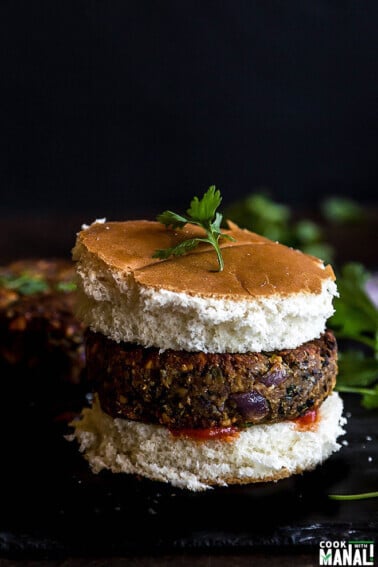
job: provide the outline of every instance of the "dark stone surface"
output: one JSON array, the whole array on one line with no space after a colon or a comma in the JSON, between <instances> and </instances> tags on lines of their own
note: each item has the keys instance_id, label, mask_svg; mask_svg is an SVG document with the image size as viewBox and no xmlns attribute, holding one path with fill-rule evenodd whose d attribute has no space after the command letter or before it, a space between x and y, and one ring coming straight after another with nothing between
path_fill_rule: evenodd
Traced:
<instances>
[{"instance_id":1,"label":"dark stone surface","mask_svg":"<svg viewBox=\"0 0 378 567\"><path fill-rule=\"evenodd\" d=\"M2 556L29 557L48 556L122 556L126 554L154 554L194 552L221 553L287 549L296 550L316 549L321 539L374 539L378 528L378 508L376 499L347 502L337 502L329 499L329 493L351 493L377 490L378 462L377 414L361 408L358 397L344 396L346 412L350 414L344 439L349 443L316 470L275 483L212 489L198 494L143 479L103 472L93 476L74 444L65 440L66 426L54 416L77 408L79 400L61 394L58 400L45 399L41 392L25 397L19 387L2 399L1 424L3 435L1 478L2 498L0 513L0 552Z\"/></svg>"}]
</instances>

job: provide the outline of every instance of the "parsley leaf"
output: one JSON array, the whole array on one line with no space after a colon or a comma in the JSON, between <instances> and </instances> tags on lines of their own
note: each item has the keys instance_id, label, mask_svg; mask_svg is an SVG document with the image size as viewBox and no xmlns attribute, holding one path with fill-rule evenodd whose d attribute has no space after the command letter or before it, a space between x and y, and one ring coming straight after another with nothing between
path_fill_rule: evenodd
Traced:
<instances>
[{"instance_id":1,"label":"parsley leaf","mask_svg":"<svg viewBox=\"0 0 378 567\"><path fill-rule=\"evenodd\" d=\"M154 256L162 259L166 259L172 256L177 256L182 255L194 248L198 245L199 239L189 239L182 242L175 247L157 250L154 254Z\"/></svg>"},{"instance_id":2,"label":"parsley leaf","mask_svg":"<svg viewBox=\"0 0 378 567\"><path fill-rule=\"evenodd\" d=\"M351 350L339 353L339 372L337 380L336 389L341 392L357 394L362 396L361 401L362 406L367 409L374 409L378 408L378 360L371 356L367 356L364 352L358 351Z\"/></svg>"},{"instance_id":3,"label":"parsley leaf","mask_svg":"<svg viewBox=\"0 0 378 567\"><path fill-rule=\"evenodd\" d=\"M342 267L341 275L337 279L337 283L340 296L334 301L335 313L329 321L329 325L333 328L338 338L355 340L368 346L374 350L376 355L378 355L378 310L371 300L366 292L366 283L369 277L369 274L360 263L348 263Z\"/></svg>"},{"instance_id":4,"label":"parsley leaf","mask_svg":"<svg viewBox=\"0 0 378 567\"><path fill-rule=\"evenodd\" d=\"M171 211L168 210L158 215L157 220L163 224L167 226L171 226L173 228L181 228L188 222L186 218Z\"/></svg>"},{"instance_id":5,"label":"parsley leaf","mask_svg":"<svg viewBox=\"0 0 378 567\"><path fill-rule=\"evenodd\" d=\"M224 262L219 244L220 237L233 241L234 238L221 232L221 225L223 217L217 210L222 200L220 192L215 186L210 186L201 199L196 196L191 201L190 206L187 210L187 217L168 210L157 216L157 220L168 227L177 228L182 228L188 223L194 224L204 229L206 233L206 237L189 239L180 243L176 246L171 248L156 250L152 257L166 259L171 256L177 256L182 255L198 246L200 242L211 244L216 251L219 267L218 271L224 270Z\"/></svg>"},{"instance_id":6,"label":"parsley leaf","mask_svg":"<svg viewBox=\"0 0 378 567\"><path fill-rule=\"evenodd\" d=\"M25 272L21 274L16 276L12 274L5 274L0 276L0 286L10 290L14 290L22 295L32 295L38 293L45 292L49 290L49 285L45 280L38 276Z\"/></svg>"},{"instance_id":7,"label":"parsley leaf","mask_svg":"<svg viewBox=\"0 0 378 567\"><path fill-rule=\"evenodd\" d=\"M53 284L44 279L43 275L33 273L26 271L19 274L9 273L0 273L0 287L18 292L21 295L27 296L50 291L54 289L59 292L69 293L75 291L77 287L75 282L71 280L63 281L59 281Z\"/></svg>"},{"instance_id":8,"label":"parsley leaf","mask_svg":"<svg viewBox=\"0 0 378 567\"><path fill-rule=\"evenodd\" d=\"M335 313L329 321L329 325L334 331L338 340L346 339L360 345L367 351L372 351L373 356L365 354L366 351L349 349L348 351L339 353L339 371L336 388L338 391L358 394L362 395L361 404L367 409L378 408L378 310L366 291L369 272L359 263L349 263L344 265L337 280L340 297L334 300Z\"/></svg>"},{"instance_id":9,"label":"parsley leaf","mask_svg":"<svg viewBox=\"0 0 378 567\"><path fill-rule=\"evenodd\" d=\"M55 287L57 291L63 292L67 293L75 291L77 288L76 282L72 281L58 281Z\"/></svg>"},{"instance_id":10,"label":"parsley leaf","mask_svg":"<svg viewBox=\"0 0 378 567\"><path fill-rule=\"evenodd\" d=\"M363 220L365 212L363 207L355 201L346 197L331 197L324 200L322 204L322 212L325 219L331 222L340 224L354 222Z\"/></svg>"},{"instance_id":11,"label":"parsley leaf","mask_svg":"<svg viewBox=\"0 0 378 567\"><path fill-rule=\"evenodd\" d=\"M225 212L226 216L241 227L246 228L263 236L291 247L298 248L305 253L319 257L325 262L331 262L334 254L332 246L324 240L324 229L314 221L307 219L296 220L290 207L276 202L269 197L265 190L251 194L242 200L232 203L227 207Z\"/></svg>"},{"instance_id":12,"label":"parsley leaf","mask_svg":"<svg viewBox=\"0 0 378 567\"><path fill-rule=\"evenodd\" d=\"M345 351L340 351L338 357L338 365L339 369L338 382L338 386L355 387L366 387L371 385L378 380L378 359L359 350L354 350L350 349Z\"/></svg>"},{"instance_id":13,"label":"parsley leaf","mask_svg":"<svg viewBox=\"0 0 378 567\"><path fill-rule=\"evenodd\" d=\"M200 201L198 197L194 197L187 212L190 218L197 222L197 224L210 224L215 215L217 207L218 208L222 200L219 189L217 191L215 186L211 186Z\"/></svg>"}]
</instances>

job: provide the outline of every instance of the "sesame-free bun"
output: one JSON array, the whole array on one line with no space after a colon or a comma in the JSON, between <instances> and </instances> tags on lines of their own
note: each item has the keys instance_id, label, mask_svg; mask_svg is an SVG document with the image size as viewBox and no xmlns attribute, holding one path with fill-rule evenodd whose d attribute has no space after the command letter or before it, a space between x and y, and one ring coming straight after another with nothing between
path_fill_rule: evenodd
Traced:
<instances>
[{"instance_id":1,"label":"sesame-free bun","mask_svg":"<svg viewBox=\"0 0 378 567\"><path fill-rule=\"evenodd\" d=\"M332 300L337 293L334 274L330 266L324 266L321 260L267 239L229 223L230 228L224 232L236 238L234 242L224 239L220 240L225 266L222 272L217 272L217 260L214 248L204 243L185 255L162 260L152 257L157 249L173 247L184 239L203 236L203 230L193 225L188 225L182 230L167 229L160 223L140 220L123 222L96 222L78 234L73 256L76 263L81 294L79 317L94 331L99 332L118 342L123 341L166 349L212 352L255 352L291 348L318 337L325 329L326 320L333 314Z\"/></svg>"},{"instance_id":2,"label":"sesame-free bun","mask_svg":"<svg viewBox=\"0 0 378 567\"><path fill-rule=\"evenodd\" d=\"M198 441L190 438L173 436L166 427L111 417L102 411L96 398L91 408L84 409L80 420L73 422L74 430L70 440L76 439L93 472L97 473L104 469L109 469L115 473L125 473L138 474L153 480L168 482L175 486L197 491L206 489L213 485L243 484L256 482L273 481L313 469L341 447L336 439L345 432L342 427L346 421L342 416L343 404L338 394L334 393L320 406L318 420L313 426L303 430L293 421L264 425L255 425L241 431L238 437L229 441L220 440Z\"/></svg>"}]
</instances>

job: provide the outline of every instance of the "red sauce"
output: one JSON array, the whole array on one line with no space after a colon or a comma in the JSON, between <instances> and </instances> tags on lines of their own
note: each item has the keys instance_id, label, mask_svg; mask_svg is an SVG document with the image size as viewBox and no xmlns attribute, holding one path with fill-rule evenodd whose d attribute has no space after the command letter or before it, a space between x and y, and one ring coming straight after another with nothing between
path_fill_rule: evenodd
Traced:
<instances>
[{"instance_id":1,"label":"red sauce","mask_svg":"<svg viewBox=\"0 0 378 567\"><path fill-rule=\"evenodd\" d=\"M220 440L228 442L238 437L239 433L239 428L232 426L228 427L218 427L203 429L192 429L188 428L178 429L170 429L171 434L176 437L186 437L191 439L200 441L215 440Z\"/></svg>"},{"instance_id":2,"label":"red sauce","mask_svg":"<svg viewBox=\"0 0 378 567\"><path fill-rule=\"evenodd\" d=\"M293 420L297 427L301 431L312 430L316 430L319 419L318 410L317 409L313 410L309 410L302 416Z\"/></svg>"},{"instance_id":3,"label":"red sauce","mask_svg":"<svg viewBox=\"0 0 378 567\"><path fill-rule=\"evenodd\" d=\"M59 414L54 417L54 422L60 423L58 422L68 423L79 417L80 414L76 412L71 411L67 411Z\"/></svg>"}]
</instances>

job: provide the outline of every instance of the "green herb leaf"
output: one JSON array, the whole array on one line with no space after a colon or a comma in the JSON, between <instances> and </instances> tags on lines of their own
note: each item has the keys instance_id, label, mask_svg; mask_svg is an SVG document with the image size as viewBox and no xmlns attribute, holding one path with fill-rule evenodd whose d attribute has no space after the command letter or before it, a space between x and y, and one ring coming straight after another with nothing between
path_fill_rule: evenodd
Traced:
<instances>
[{"instance_id":1,"label":"green herb leaf","mask_svg":"<svg viewBox=\"0 0 378 567\"><path fill-rule=\"evenodd\" d=\"M347 223L362 220L365 212L363 207L352 199L341 197L331 197L324 200L321 207L323 215L328 221L336 223Z\"/></svg>"},{"instance_id":2,"label":"green herb leaf","mask_svg":"<svg viewBox=\"0 0 378 567\"><path fill-rule=\"evenodd\" d=\"M226 215L241 227L246 228L275 241L279 241L286 244L292 245L291 230L290 224L291 218L291 212L289 207L275 202L267 195L262 192L249 195L244 199L231 204L226 210Z\"/></svg>"},{"instance_id":3,"label":"green herb leaf","mask_svg":"<svg viewBox=\"0 0 378 567\"><path fill-rule=\"evenodd\" d=\"M157 216L157 220L166 226L170 226L174 228L182 228L188 221L186 218L171 211L168 210Z\"/></svg>"},{"instance_id":4,"label":"green herb leaf","mask_svg":"<svg viewBox=\"0 0 378 567\"><path fill-rule=\"evenodd\" d=\"M242 200L231 204L226 210L226 216L240 226L262 235L274 241L278 241L288 246L299 249L306 253L317 257L328 263L333 261L334 249L324 241L324 232L319 224L309 219L301 219L294 222L291 209L287 206L273 201L263 189L262 192L252 194Z\"/></svg>"},{"instance_id":5,"label":"green herb leaf","mask_svg":"<svg viewBox=\"0 0 378 567\"><path fill-rule=\"evenodd\" d=\"M337 279L340 297L334 301L335 313L329 321L329 325L335 332L338 338L349 339L360 342L372 348L378 356L378 310L370 299L366 292L365 287L369 274L360 263L348 263L343 268L341 274Z\"/></svg>"},{"instance_id":6,"label":"green herb leaf","mask_svg":"<svg viewBox=\"0 0 378 567\"><path fill-rule=\"evenodd\" d=\"M206 237L186 240L171 248L156 250L152 257L166 259L172 256L177 256L182 255L196 247L201 242L206 242L213 246L216 252L220 272L224 267L224 263L219 244L220 238L225 238L229 240L234 240L234 238L221 232L222 214L216 211L222 200L219 189L218 191L215 186L210 186L201 199L197 197L193 198L187 211L187 216L180 215L168 210L157 216L157 220L168 227L178 228L182 228L188 223L194 224L203 228L206 233Z\"/></svg>"},{"instance_id":7,"label":"green herb leaf","mask_svg":"<svg viewBox=\"0 0 378 567\"><path fill-rule=\"evenodd\" d=\"M23 295L30 295L44 292L49 290L49 286L47 282L40 277L35 275L25 272L19 275L9 274L5 274L0 276L0 286L4 287L7 289L13 290Z\"/></svg>"},{"instance_id":8,"label":"green herb leaf","mask_svg":"<svg viewBox=\"0 0 378 567\"><path fill-rule=\"evenodd\" d=\"M60 281L55 286L57 291L65 292L68 293L76 290L77 288L77 286L75 282L73 281Z\"/></svg>"},{"instance_id":9,"label":"green herb leaf","mask_svg":"<svg viewBox=\"0 0 378 567\"><path fill-rule=\"evenodd\" d=\"M189 239L182 242L176 246L171 248L163 249L159 249L154 252L153 257L157 258L166 259L172 256L179 256L184 254L197 246L200 240L198 239Z\"/></svg>"},{"instance_id":10,"label":"green herb leaf","mask_svg":"<svg viewBox=\"0 0 378 567\"><path fill-rule=\"evenodd\" d=\"M321 229L318 224L312 221L308 220L302 220L297 222L294 228L294 232L299 241L308 244L318 243L321 239L323 235Z\"/></svg>"},{"instance_id":11,"label":"green herb leaf","mask_svg":"<svg viewBox=\"0 0 378 567\"><path fill-rule=\"evenodd\" d=\"M331 263L333 259L334 252L333 247L323 242L313 242L315 243L302 244L298 247L305 253L316 257L320 259L325 263Z\"/></svg>"},{"instance_id":12,"label":"green herb leaf","mask_svg":"<svg viewBox=\"0 0 378 567\"><path fill-rule=\"evenodd\" d=\"M194 197L187 212L189 218L201 224L211 223L215 215L217 207L218 208L222 200L219 189L218 191L214 185L210 186L208 190L200 200L196 197Z\"/></svg>"},{"instance_id":13,"label":"green herb leaf","mask_svg":"<svg viewBox=\"0 0 378 567\"><path fill-rule=\"evenodd\" d=\"M378 360L372 356L369 356L365 353L359 350L351 350L339 352L338 359L338 364L339 370L337 382L337 386L352 386L367 387L375 383L378 379Z\"/></svg>"}]
</instances>

